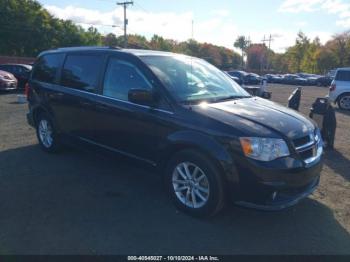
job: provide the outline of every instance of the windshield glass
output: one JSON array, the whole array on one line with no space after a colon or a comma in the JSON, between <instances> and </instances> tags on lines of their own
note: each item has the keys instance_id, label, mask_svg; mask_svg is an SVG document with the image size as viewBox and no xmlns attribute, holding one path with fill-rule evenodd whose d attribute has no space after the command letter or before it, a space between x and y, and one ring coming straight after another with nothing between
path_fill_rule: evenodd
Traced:
<instances>
[{"instance_id":1,"label":"windshield glass","mask_svg":"<svg viewBox=\"0 0 350 262\"><path fill-rule=\"evenodd\" d=\"M175 56L142 56L141 58L152 70L158 77L173 96L180 102L202 102L200 101L214 102L226 99L232 99L246 97L250 97L250 95L228 76L220 70L203 60L183 55L177 55Z\"/></svg>"}]
</instances>

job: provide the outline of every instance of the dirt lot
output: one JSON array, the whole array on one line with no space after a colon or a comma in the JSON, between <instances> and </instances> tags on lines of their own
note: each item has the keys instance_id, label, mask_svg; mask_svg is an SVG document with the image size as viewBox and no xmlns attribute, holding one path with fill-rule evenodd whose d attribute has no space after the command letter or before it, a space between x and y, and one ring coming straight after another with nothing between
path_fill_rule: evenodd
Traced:
<instances>
[{"instance_id":1,"label":"dirt lot","mask_svg":"<svg viewBox=\"0 0 350 262\"><path fill-rule=\"evenodd\" d=\"M160 179L152 171L120 159L114 159L76 150L67 151L63 154L51 155L43 153L37 145L34 130L26 124L25 115L27 105L16 104L16 94L0 94L0 254L256 254L350 254L350 148L349 144L350 132L350 113L337 112L338 127L335 151L325 153L325 164L322 174L321 183L314 195L291 208L280 212L263 212L232 206L228 207L216 217L206 220L199 220L177 212L162 191ZM302 112L306 114L314 98L325 96L327 88L305 87L302 99ZM273 93L273 100L286 104L287 99L294 87L280 86L270 86Z\"/></svg>"}]
</instances>

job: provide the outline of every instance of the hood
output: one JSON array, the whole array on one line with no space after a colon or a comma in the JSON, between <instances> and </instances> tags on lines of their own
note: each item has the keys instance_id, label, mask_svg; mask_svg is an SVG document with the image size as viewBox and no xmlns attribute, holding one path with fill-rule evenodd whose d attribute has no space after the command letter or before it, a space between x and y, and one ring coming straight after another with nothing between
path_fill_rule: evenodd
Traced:
<instances>
[{"instance_id":1,"label":"hood","mask_svg":"<svg viewBox=\"0 0 350 262\"><path fill-rule=\"evenodd\" d=\"M253 129L252 124L258 125L270 130L278 133L283 136L286 136L292 139L305 136L314 130L315 126L310 120L295 111L265 99L254 97L250 98L246 98L217 103L208 104L205 106L196 105L193 109L199 113L203 114L209 117L215 118L215 120L223 122L237 128L244 123L249 122L248 128ZM236 118L240 119L238 122Z\"/></svg>"}]
</instances>

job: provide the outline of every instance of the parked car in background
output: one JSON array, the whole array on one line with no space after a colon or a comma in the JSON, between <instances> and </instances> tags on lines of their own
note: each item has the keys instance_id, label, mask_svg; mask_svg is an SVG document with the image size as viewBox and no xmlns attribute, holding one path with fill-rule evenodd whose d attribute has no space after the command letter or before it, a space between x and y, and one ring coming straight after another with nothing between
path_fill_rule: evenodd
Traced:
<instances>
[{"instance_id":1,"label":"parked car in background","mask_svg":"<svg viewBox=\"0 0 350 262\"><path fill-rule=\"evenodd\" d=\"M16 78L10 73L5 71L0 70L0 90L10 90L17 89L17 86L18 82Z\"/></svg>"},{"instance_id":2,"label":"parked car in background","mask_svg":"<svg viewBox=\"0 0 350 262\"><path fill-rule=\"evenodd\" d=\"M330 86L332 82L334 79L334 77L328 76L322 76L318 78L317 77L316 84L318 86Z\"/></svg>"},{"instance_id":3,"label":"parked car in background","mask_svg":"<svg viewBox=\"0 0 350 262\"><path fill-rule=\"evenodd\" d=\"M245 78L248 74L247 72L239 70L232 70L234 71L229 71L227 72L229 75L238 79L238 80L237 84L238 83L241 85L246 84L245 79Z\"/></svg>"},{"instance_id":4,"label":"parked car in background","mask_svg":"<svg viewBox=\"0 0 350 262\"><path fill-rule=\"evenodd\" d=\"M334 78L337 71L337 69L331 69L333 70L329 70L326 74L326 76L328 76Z\"/></svg>"},{"instance_id":5,"label":"parked car in background","mask_svg":"<svg viewBox=\"0 0 350 262\"><path fill-rule=\"evenodd\" d=\"M271 74L267 74L263 77L267 80L268 83L279 83L281 81L281 77L279 75Z\"/></svg>"},{"instance_id":6,"label":"parked car in background","mask_svg":"<svg viewBox=\"0 0 350 262\"><path fill-rule=\"evenodd\" d=\"M243 81L239 78L235 76L231 76L228 72L224 71L228 76L229 77L237 83L237 84L242 85L243 85Z\"/></svg>"},{"instance_id":7,"label":"parked car in background","mask_svg":"<svg viewBox=\"0 0 350 262\"><path fill-rule=\"evenodd\" d=\"M235 70L233 71L228 71L227 73L231 76L235 77L239 79L238 82L242 84L240 85L257 85L261 83L262 79L260 76L254 73L248 73L244 71L239 70Z\"/></svg>"},{"instance_id":8,"label":"parked car in background","mask_svg":"<svg viewBox=\"0 0 350 262\"><path fill-rule=\"evenodd\" d=\"M99 47L57 49L42 53L38 58L27 87L29 105L28 122L36 128L37 137L43 151L54 153L63 142L79 144L123 155L157 168L170 197L179 209L196 216L206 216L216 214L228 199L240 205L267 210L279 210L295 204L313 192L319 183L323 149L320 131L312 121L297 112L265 99L251 96L221 71L204 60L178 54L147 50L137 50ZM154 209L153 202L148 204Z\"/></svg>"},{"instance_id":9,"label":"parked car in background","mask_svg":"<svg viewBox=\"0 0 350 262\"><path fill-rule=\"evenodd\" d=\"M262 78L257 74L253 73L249 73L245 76L244 80L244 84L249 85L257 85L261 84L262 80Z\"/></svg>"},{"instance_id":10,"label":"parked car in background","mask_svg":"<svg viewBox=\"0 0 350 262\"><path fill-rule=\"evenodd\" d=\"M287 74L283 76L282 82L283 84L296 85L300 85L304 86L307 85L307 80L304 78L297 76L299 75L291 74Z\"/></svg>"},{"instance_id":11,"label":"parked car in background","mask_svg":"<svg viewBox=\"0 0 350 262\"><path fill-rule=\"evenodd\" d=\"M317 83L317 79L321 77L320 75L311 74L305 73L298 73L297 75L302 78L306 79L306 85L316 85Z\"/></svg>"},{"instance_id":12,"label":"parked car in background","mask_svg":"<svg viewBox=\"0 0 350 262\"><path fill-rule=\"evenodd\" d=\"M338 68L335 74L335 77L331 84L329 91L329 97L331 102L337 103L340 109L349 110L350 110L350 68Z\"/></svg>"},{"instance_id":13,"label":"parked car in background","mask_svg":"<svg viewBox=\"0 0 350 262\"><path fill-rule=\"evenodd\" d=\"M28 81L30 73L31 73L32 67L31 65L23 64L4 64L0 65L0 70L2 70L10 73L14 75L18 81L18 88L24 88L26 84Z\"/></svg>"}]
</instances>

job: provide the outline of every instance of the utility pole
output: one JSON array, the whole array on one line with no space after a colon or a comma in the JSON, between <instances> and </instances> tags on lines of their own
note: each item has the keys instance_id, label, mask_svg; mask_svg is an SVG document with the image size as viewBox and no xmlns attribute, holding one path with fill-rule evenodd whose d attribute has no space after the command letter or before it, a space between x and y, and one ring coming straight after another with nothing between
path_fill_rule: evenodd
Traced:
<instances>
[{"instance_id":1,"label":"utility pole","mask_svg":"<svg viewBox=\"0 0 350 262\"><path fill-rule=\"evenodd\" d=\"M129 1L127 2L118 2L117 5L122 5L124 9L124 48L128 47L127 46L127 27L128 21L126 17L126 9L128 5L133 5L133 1Z\"/></svg>"},{"instance_id":2,"label":"utility pole","mask_svg":"<svg viewBox=\"0 0 350 262\"><path fill-rule=\"evenodd\" d=\"M267 41L268 43L268 47L267 62L266 69L269 70L269 64L270 66L269 62L270 62L269 60L271 59L269 59L271 47L271 42L275 40L274 39L270 33L269 38L265 38L265 34L263 39L262 41L264 45Z\"/></svg>"}]
</instances>

